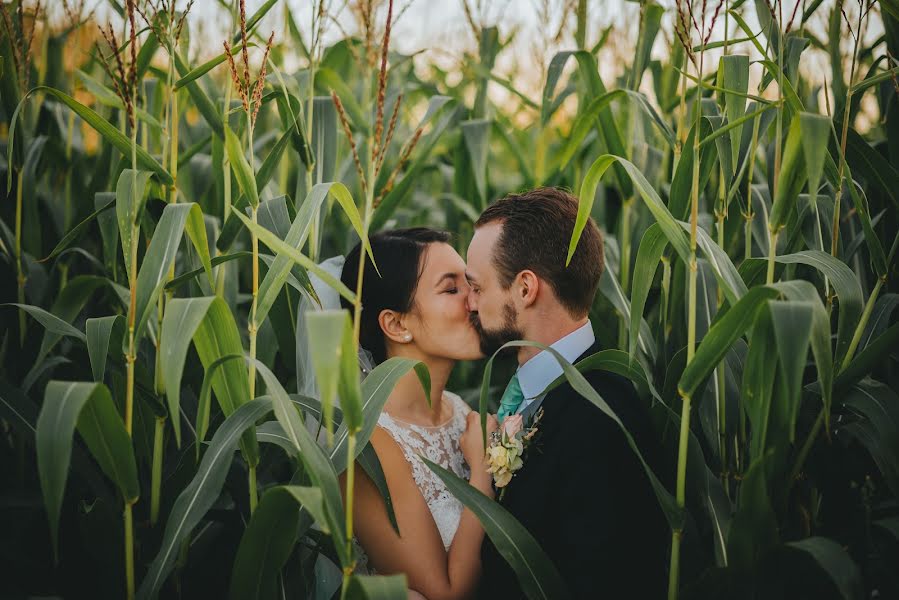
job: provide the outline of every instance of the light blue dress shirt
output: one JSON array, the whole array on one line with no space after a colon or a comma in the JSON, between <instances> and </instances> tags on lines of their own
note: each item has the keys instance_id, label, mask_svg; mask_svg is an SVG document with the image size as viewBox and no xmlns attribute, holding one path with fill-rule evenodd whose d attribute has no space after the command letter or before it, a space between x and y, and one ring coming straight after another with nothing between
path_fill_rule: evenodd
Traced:
<instances>
[{"instance_id":1,"label":"light blue dress shirt","mask_svg":"<svg viewBox=\"0 0 899 600\"><path fill-rule=\"evenodd\" d=\"M517 375L524 398L516 412L520 413L524 410L533 402L543 395L545 388L564 372L555 357L550 353L543 350L518 368ZM596 338L589 318L584 325L549 346L565 358L568 362L572 363L594 344Z\"/></svg>"}]
</instances>

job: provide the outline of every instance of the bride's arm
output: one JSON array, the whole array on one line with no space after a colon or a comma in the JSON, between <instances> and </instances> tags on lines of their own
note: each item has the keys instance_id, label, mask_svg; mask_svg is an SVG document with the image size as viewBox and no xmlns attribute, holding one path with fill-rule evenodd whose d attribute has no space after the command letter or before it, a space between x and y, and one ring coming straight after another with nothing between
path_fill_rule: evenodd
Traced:
<instances>
[{"instance_id":1,"label":"bride's arm","mask_svg":"<svg viewBox=\"0 0 899 600\"><path fill-rule=\"evenodd\" d=\"M378 572L383 574L406 573L409 588L416 590L430 600L467 598L475 593L480 572L480 550L484 532L477 519L468 509L464 509L450 549L445 551L439 531L413 477L411 467L405 459L401 450L389 435L381 429L376 429L371 439L385 474L401 536L397 535L391 526L383 500L374 484L357 465L354 498L354 530L372 565ZM477 468L469 483L489 496L493 495L489 473Z\"/></svg>"}]
</instances>

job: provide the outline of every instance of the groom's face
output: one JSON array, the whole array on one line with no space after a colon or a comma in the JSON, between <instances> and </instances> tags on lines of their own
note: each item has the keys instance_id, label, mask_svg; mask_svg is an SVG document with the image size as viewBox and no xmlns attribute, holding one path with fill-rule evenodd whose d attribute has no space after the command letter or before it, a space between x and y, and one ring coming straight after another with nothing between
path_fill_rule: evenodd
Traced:
<instances>
[{"instance_id":1,"label":"groom's face","mask_svg":"<svg viewBox=\"0 0 899 600\"><path fill-rule=\"evenodd\" d=\"M468 299L468 307L471 321L480 338L481 351L489 357L505 343L524 338L518 320L518 313L512 300L511 288L505 289L501 284L495 264L494 254L498 240L502 232L502 223L490 223L477 229L468 248L466 274L471 290Z\"/></svg>"}]
</instances>

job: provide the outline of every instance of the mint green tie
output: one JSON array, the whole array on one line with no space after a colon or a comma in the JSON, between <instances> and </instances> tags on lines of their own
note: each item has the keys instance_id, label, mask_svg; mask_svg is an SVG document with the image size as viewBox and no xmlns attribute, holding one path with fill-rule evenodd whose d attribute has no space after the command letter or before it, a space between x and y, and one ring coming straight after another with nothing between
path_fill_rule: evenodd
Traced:
<instances>
[{"instance_id":1,"label":"mint green tie","mask_svg":"<svg viewBox=\"0 0 899 600\"><path fill-rule=\"evenodd\" d=\"M524 398L517 375L517 373L510 381L503 394L497 416L500 424L506 416L515 414L517 410Z\"/></svg>"}]
</instances>

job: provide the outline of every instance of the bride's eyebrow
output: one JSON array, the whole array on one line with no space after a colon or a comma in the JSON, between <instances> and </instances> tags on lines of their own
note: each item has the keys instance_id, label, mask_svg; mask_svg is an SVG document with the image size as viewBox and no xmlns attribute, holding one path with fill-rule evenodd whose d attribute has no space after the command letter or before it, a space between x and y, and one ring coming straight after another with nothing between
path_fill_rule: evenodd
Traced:
<instances>
[{"instance_id":1,"label":"bride's eyebrow","mask_svg":"<svg viewBox=\"0 0 899 600\"><path fill-rule=\"evenodd\" d=\"M455 280L457 278L457 274L455 273L447 272L442 275L435 285L435 287L437 287L441 285L446 279L451 279Z\"/></svg>"}]
</instances>

